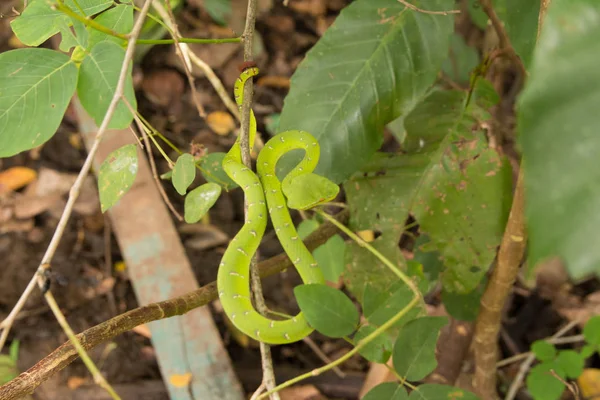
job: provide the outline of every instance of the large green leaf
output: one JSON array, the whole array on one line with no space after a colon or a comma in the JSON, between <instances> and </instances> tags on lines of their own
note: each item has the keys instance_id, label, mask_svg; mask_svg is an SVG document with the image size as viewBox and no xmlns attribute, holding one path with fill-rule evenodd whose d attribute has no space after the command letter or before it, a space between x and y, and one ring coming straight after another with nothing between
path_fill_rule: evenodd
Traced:
<instances>
[{"instance_id":1,"label":"large green leaf","mask_svg":"<svg viewBox=\"0 0 600 400\"><path fill-rule=\"evenodd\" d=\"M60 123L75 89L77 81L77 68L67 55L47 49L17 49L0 54L0 157L7 157L43 144L55 133Z\"/></svg>"},{"instance_id":2,"label":"large green leaf","mask_svg":"<svg viewBox=\"0 0 600 400\"><path fill-rule=\"evenodd\" d=\"M31 0L28 5L19 17L15 18L11 23L12 30L20 41L29 46L38 46L55 34L59 32L61 21L70 21L70 18L66 16L60 11L52 9L51 4L48 0ZM79 13L80 7L86 16L90 16L100 12L111 6L113 2L112 0L77 0L79 7L75 7L75 0L67 0L63 3L72 10Z\"/></svg>"},{"instance_id":3,"label":"large green leaf","mask_svg":"<svg viewBox=\"0 0 600 400\"><path fill-rule=\"evenodd\" d=\"M408 400L408 395L405 389L400 385L396 383L390 382L386 382L376 386L367 393L363 398L363 400Z\"/></svg>"},{"instance_id":4,"label":"large green leaf","mask_svg":"<svg viewBox=\"0 0 600 400\"><path fill-rule=\"evenodd\" d=\"M382 143L382 130L386 124L412 108L421 98L434 81L443 61L448 53L450 35L453 27L453 16L433 15L410 10L396 0L356 0L342 11L336 21L309 52L292 78L291 89L286 99L280 122L279 130L301 129L312 133L321 143L321 158L316 172L336 182L341 182L365 164ZM450 9L455 5L453 0L411 1L416 6L437 11ZM292 159L287 158L288 166Z\"/></svg>"},{"instance_id":5,"label":"large green leaf","mask_svg":"<svg viewBox=\"0 0 600 400\"><path fill-rule=\"evenodd\" d=\"M547 257L560 256L565 261L568 272L576 280L592 274L600 274L600 237L597 230L600 225L600 138L598 131L600 116L598 109L600 102L600 38L600 2L593 0L555 0L550 5L530 71L531 75L519 101L518 126L525 161L526 211L529 239L529 261L532 266Z\"/></svg>"},{"instance_id":6,"label":"large green leaf","mask_svg":"<svg viewBox=\"0 0 600 400\"><path fill-rule=\"evenodd\" d=\"M115 91L125 55L125 50L113 42L108 41L97 44L81 64L77 92L82 105L99 126L102 122ZM109 125L113 129L124 129L131 123L133 116L124 102L120 101L116 108ZM125 97L135 110L137 106L133 85L130 64L125 83L124 91Z\"/></svg>"},{"instance_id":7,"label":"large green leaf","mask_svg":"<svg viewBox=\"0 0 600 400\"><path fill-rule=\"evenodd\" d=\"M195 161L193 156L189 153L185 153L180 155L177 160L173 169L172 182L175 188L180 195L185 195L189 186L191 185L195 178L196 174Z\"/></svg>"}]
</instances>

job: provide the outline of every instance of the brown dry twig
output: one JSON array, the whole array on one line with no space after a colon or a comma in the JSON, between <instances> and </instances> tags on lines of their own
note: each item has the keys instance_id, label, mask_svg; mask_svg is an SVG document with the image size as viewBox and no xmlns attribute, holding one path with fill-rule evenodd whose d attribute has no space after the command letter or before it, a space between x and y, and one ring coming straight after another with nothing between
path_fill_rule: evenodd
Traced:
<instances>
[{"instance_id":1,"label":"brown dry twig","mask_svg":"<svg viewBox=\"0 0 600 400\"><path fill-rule=\"evenodd\" d=\"M174 316L181 315L194 309L205 305L217 298L216 281L187 294L173 299L136 308L84 331L77 336L83 347L88 350L140 325L149 322ZM32 367L4 385L0 387L0 400L14 400L34 391L36 387L67 366L77 358L77 353L70 342L66 342ZM259 273L262 278L276 274L293 265L285 253L259 263ZM331 223L324 223L303 242L309 250L313 250L324 243L338 231ZM346 209L334 217L343 224L348 220L349 213Z\"/></svg>"}]
</instances>

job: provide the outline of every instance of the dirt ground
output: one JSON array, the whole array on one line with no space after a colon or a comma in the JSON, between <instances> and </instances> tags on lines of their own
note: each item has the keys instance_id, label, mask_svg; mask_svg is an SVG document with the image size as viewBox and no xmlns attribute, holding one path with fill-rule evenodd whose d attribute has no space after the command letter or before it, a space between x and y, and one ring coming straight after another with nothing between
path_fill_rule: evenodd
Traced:
<instances>
[{"instance_id":1,"label":"dirt ground","mask_svg":"<svg viewBox=\"0 0 600 400\"><path fill-rule=\"evenodd\" d=\"M55 137L40 148L0 161L0 170L21 166L32 168L45 183L47 195L33 198L30 187L0 196L0 320L8 314L39 265L65 203L69 188L85 159L85 150L78 135L74 113L69 111ZM136 299L126 273L119 270L120 251L107 219L100 213L94 179L84 189L81 202L73 214L52 264L52 290L74 331L81 331L137 306ZM268 116L281 111L290 77L307 50L315 43L349 0L296 0L286 8L278 1L262 1L257 26L260 44L256 60L266 80L256 85L254 105L260 131L267 131ZM139 106L143 115L181 149L189 151L191 143L201 143L211 152L228 150L235 137L216 135L196 112L180 63L171 45L151 48L134 72ZM532 292L520 287L514 293L501 338L501 348L506 356L527 350L532 341L553 334L564 322L585 311L600 289L598 281L588 281L576 287L567 287L564 280L549 273L545 288L561 287L560 291ZM110 383L130 394L127 399L168 399L150 340L141 333L129 332L90 352ZM213 281L224 247L206 245L221 232L231 237L240 226L243 218L242 193L235 191L220 198L210 215L212 225L219 228L212 233L175 221L200 286ZM12 330L8 341L20 341L19 368L24 371L64 342L66 337L36 289ZM32 396L41 400L70 398L75 387L79 399L104 399L107 395L93 385L88 372L80 361L76 361L39 388ZM347 376L344 380L331 372L310 381L327 397L355 399L365 380L370 364L361 358L354 358L342 366ZM245 389L251 393L260 383L260 354L255 346L244 347L234 341L227 332L220 311L212 311L223 334L234 365ZM191 45L192 49L214 69L230 93L243 60L239 44L221 45ZM301 342L295 345L273 348L278 380L282 381L322 365L322 361ZM187 37L209 37L211 33L228 31L214 23L202 9L200 0L189 0L178 18L182 34ZM299 280L292 272L265 280L264 291L268 301L285 306L292 312L296 307L292 290ZM18 46L8 26L14 3L0 4L0 52ZM227 110L205 79L196 79L200 100L208 113ZM335 359L350 349L347 343L329 341L317 335L314 339L328 357ZM242 31L246 7L244 1L233 0L232 26L238 34ZM264 259L280 253L278 242L267 232L268 239L260 248ZM183 211L183 200L170 185L164 185L169 197L179 211ZM159 171L168 171L166 163L157 153L156 160ZM508 383L516 371L509 368L504 371ZM52 40L43 46L56 46Z\"/></svg>"}]
</instances>

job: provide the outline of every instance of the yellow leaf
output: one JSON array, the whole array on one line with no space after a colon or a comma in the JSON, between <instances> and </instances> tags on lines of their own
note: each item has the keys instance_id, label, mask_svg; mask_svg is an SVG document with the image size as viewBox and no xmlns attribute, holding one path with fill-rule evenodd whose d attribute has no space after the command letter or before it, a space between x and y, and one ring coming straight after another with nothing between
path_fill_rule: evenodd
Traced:
<instances>
[{"instance_id":1,"label":"yellow leaf","mask_svg":"<svg viewBox=\"0 0 600 400\"><path fill-rule=\"evenodd\" d=\"M235 127L235 122L230 114L226 112L220 111L216 111L208 114L206 121L209 126L213 131L219 135L223 136L229 134Z\"/></svg>"},{"instance_id":2,"label":"yellow leaf","mask_svg":"<svg viewBox=\"0 0 600 400\"><path fill-rule=\"evenodd\" d=\"M37 176L37 172L29 168L23 167L14 167L0 173L0 193L7 193L21 188L32 182Z\"/></svg>"},{"instance_id":3,"label":"yellow leaf","mask_svg":"<svg viewBox=\"0 0 600 400\"><path fill-rule=\"evenodd\" d=\"M375 238L375 236L374 231L370 230L366 230L362 231L356 232L358 233L356 234L366 242L372 242Z\"/></svg>"},{"instance_id":4,"label":"yellow leaf","mask_svg":"<svg viewBox=\"0 0 600 400\"><path fill-rule=\"evenodd\" d=\"M581 391L581 397L587 399L600 398L600 369L585 369L581 375L577 380L577 382Z\"/></svg>"},{"instance_id":5,"label":"yellow leaf","mask_svg":"<svg viewBox=\"0 0 600 400\"><path fill-rule=\"evenodd\" d=\"M188 372L189 373L181 374L174 374L170 375L169 380L169 381L173 386L178 387L186 387L188 386L192 379L192 374Z\"/></svg>"},{"instance_id":6,"label":"yellow leaf","mask_svg":"<svg viewBox=\"0 0 600 400\"><path fill-rule=\"evenodd\" d=\"M126 270L126 266L125 262L121 261L114 263L114 270L117 272L123 272Z\"/></svg>"}]
</instances>

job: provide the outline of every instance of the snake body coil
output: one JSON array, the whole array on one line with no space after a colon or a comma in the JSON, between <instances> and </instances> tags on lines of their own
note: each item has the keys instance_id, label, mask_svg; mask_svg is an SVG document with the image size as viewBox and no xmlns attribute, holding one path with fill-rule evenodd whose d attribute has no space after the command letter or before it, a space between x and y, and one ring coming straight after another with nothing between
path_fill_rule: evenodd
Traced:
<instances>
[{"instance_id":1,"label":"snake body coil","mask_svg":"<svg viewBox=\"0 0 600 400\"><path fill-rule=\"evenodd\" d=\"M324 278L313 257L299 237L290 216L281 182L275 174L275 168L280 157L289 151L302 148L305 152L303 160L284 178L284 185L301 175L310 174L316 166L319 158L319 144L312 135L301 131L287 131L277 135L267 142L258 157L257 164L258 176L242 163L239 137L223 160L223 167L229 177L243 189L248 205L245 224L231 241L220 263L217 280L219 298L228 317L239 330L256 340L272 344L283 344L298 341L310 334L312 330L302 312L287 320L275 320L264 317L255 310L252 304L249 281L250 276L249 267L251 259L257 250L265 230L268 214L270 214L275 231L285 251L297 269L304 283L325 283ZM245 81L258 73L257 67L244 70L236 82L234 92L237 104L241 106L243 99L243 90ZM249 142L252 149L256 133L256 119L251 111L250 120ZM328 201L337 194L337 186L334 194L331 190L319 202Z\"/></svg>"}]
</instances>

